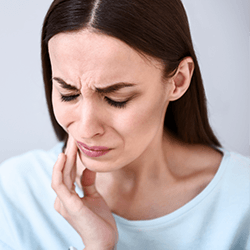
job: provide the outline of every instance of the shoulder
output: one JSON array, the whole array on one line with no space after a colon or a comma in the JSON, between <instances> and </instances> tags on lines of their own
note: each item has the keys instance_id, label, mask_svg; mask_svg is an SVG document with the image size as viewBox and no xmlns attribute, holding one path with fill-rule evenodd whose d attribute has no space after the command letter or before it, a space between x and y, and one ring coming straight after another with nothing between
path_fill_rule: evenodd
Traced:
<instances>
[{"instance_id":1,"label":"shoulder","mask_svg":"<svg viewBox=\"0 0 250 250\"><path fill-rule=\"evenodd\" d=\"M222 212L228 211L229 214L233 215L238 218L243 218L249 222L250 220L249 214L250 210L250 203L249 199L250 195L250 159L239 154L222 149L224 155L223 156L222 161L218 170L210 186L209 190L214 198L220 206Z\"/></svg>"},{"instance_id":2,"label":"shoulder","mask_svg":"<svg viewBox=\"0 0 250 250\"><path fill-rule=\"evenodd\" d=\"M53 205L56 197L56 195L51 187L51 179L53 167L58 155L62 149L62 144L58 143L55 147L48 151L44 150L34 150L12 158L4 162L0 166L0 219L1 223L0 230L0 249L2 249L1 241L9 245L14 249L50 249L41 247L47 245L45 238L57 244L61 244L57 238L53 237L55 234L61 234L65 236L65 232L70 231L70 229L55 210Z\"/></svg>"},{"instance_id":3,"label":"shoulder","mask_svg":"<svg viewBox=\"0 0 250 250\"><path fill-rule=\"evenodd\" d=\"M221 164L221 166L228 170L226 172L234 176L235 178L240 177L246 178L249 179L250 177L249 175L250 171L250 158L247 157L235 152L230 152L224 149L222 150L224 155Z\"/></svg>"},{"instance_id":4,"label":"shoulder","mask_svg":"<svg viewBox=\"0 0 250 250\"><path fill-rule=\"evenodd\" d=\"M229 163L233 165L234 166L240 166L244 168L249 169L250 167L250 158L242 155L238 153L234 152L230 152L224 149L223 151L225 155L225 156L229 158Z\"/></svg>"},{"instance_id":5,"label":"shoulder","mask_svg":"<svg viewBox=\"0 0 250 250\"><path fill-rule=\"evenodd\" d=\"M226 185L231 187L232 189L237 190L242 192L244 189L244 193L246 194L250 192L250 158L243 156L238 153L232 152L230 152L224 149L223 151L224 155L221 163L220 170L223 173L224 177L223 179Z\"/></svg>"},{"instance_id":6,"label":"shoulder","mask_svg":"<svg viewBox=\"0 0 250 250\"><path fill-rule=\"evenodd\" d=\"M16 168L20 167L20 166L25 168L30 167L30 165L38 163L44 163L48 162L55 161L59 153L61 152L62 148L62 143L59 143L56 145L51 149L47 151L47 150L38 149L26 152L26 153L16 156L6 160L0 164L0 170L1 172L5 170L7 168Z\"/></svg>"},{"instance_id":7,"label":"shoulder","mask_svg":"<svg viewBox=\"0 0 250 250\"><path fill-rule=\"evenodd\" d=\"M0 164L0 186L3 188L8 188L12 185L23 183L27 183L28 180L33 179L37 176L39 176L42 178L46 176L50 176L55 162L59 153L60 153L62 147L62 143L59 143L49 151L41 150L33 150L18 156L13 157L7 160Z\"/></svg>"}]
</instances>

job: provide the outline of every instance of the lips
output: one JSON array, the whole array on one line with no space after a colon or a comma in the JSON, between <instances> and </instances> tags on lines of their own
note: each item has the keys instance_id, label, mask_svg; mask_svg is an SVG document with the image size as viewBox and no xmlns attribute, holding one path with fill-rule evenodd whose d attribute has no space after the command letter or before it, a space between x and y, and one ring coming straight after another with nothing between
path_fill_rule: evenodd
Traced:
<instances>
[{"instance_id":1,"label":"lips","mask_svg":"<svg viewBox=\"0 0 250 250\"><path fill-rule=\"evenodd\" d=\"M110 150L109 148L101 146L96 146L90 147L85 144L81 142L79 142L77 141L79 147L83 153L90 157L97 157L107 154Z\"/></svg>"}]
</instances>

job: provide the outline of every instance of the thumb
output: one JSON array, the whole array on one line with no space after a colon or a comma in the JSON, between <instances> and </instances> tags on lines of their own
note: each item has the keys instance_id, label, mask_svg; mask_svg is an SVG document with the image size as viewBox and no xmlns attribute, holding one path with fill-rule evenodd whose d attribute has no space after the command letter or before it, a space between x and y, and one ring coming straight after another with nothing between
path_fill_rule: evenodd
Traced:
<instances>
[{"instance_id":1,"label":"thumb","mask_svg":"<svg viewBox=\"0 0 250 250\"><path fill-rule=\"evenodd\" d=\"M95 186L96 172L94 172L86 168L83 172L81 178L81 183L84 194L84 197L99 197L100 195L97 190Z\"/></svg>"}]
</instances>

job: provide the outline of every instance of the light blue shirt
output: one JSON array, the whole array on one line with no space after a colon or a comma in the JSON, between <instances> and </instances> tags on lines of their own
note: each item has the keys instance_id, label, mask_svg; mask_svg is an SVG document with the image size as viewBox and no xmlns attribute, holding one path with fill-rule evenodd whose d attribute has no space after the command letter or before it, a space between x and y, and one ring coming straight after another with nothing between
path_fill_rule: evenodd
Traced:
<instances>
[{"instance_id":1,"label":"light blue shirt","mask_svg":"<svg viewBox=\"0 0 250 250\"><path fill-rule=\"evenodd\" d=\"M118 250L213 250L250 250L250 160L238 154L223 150L224 156L220 166L215 176L208 186L197 196L181 208L165 216L156 219L143 221L129 221L114 214L119 233ZM11 159L0 165L0 250L54 250L66 250L72 246L80 250L84 248L81 238L62 216L54 210L55 193L51 188L51 177L53 166L61 149L61 143L49 151L36 150ZM82 196L81 190L76 191Z\"/></svg>"}]
</instances>

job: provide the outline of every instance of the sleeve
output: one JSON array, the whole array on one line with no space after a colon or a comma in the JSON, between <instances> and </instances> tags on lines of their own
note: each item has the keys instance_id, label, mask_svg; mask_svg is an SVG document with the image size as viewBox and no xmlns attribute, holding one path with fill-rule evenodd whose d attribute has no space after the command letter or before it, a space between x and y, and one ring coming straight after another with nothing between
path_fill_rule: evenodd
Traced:
<instances>
[{"instance_id":1,"label":"sleeve","mask_svg":"<svg viewBox=\"0 0 250 250\"><path fill-rule=\"evenodd\" d=\"M0 240L0 250L15 250L13 249Z\"/></svg>"}]
</instances>

